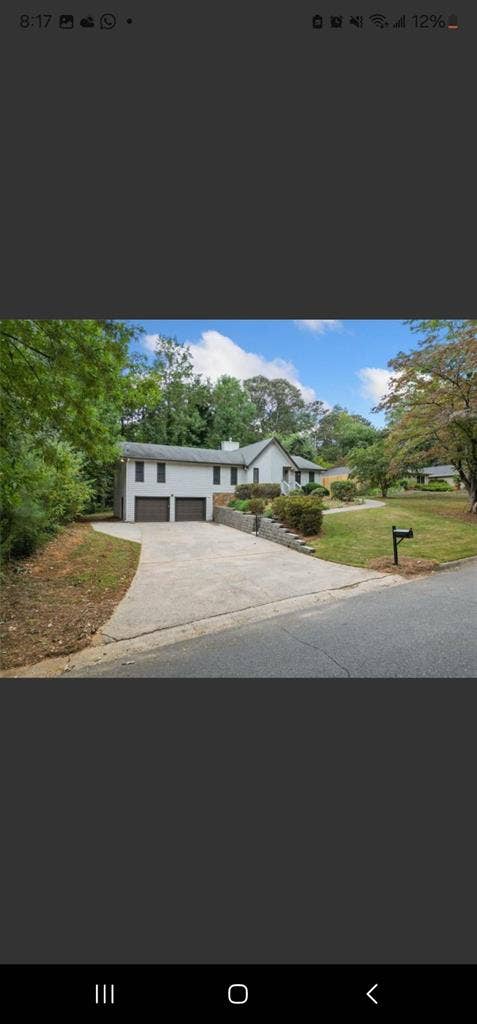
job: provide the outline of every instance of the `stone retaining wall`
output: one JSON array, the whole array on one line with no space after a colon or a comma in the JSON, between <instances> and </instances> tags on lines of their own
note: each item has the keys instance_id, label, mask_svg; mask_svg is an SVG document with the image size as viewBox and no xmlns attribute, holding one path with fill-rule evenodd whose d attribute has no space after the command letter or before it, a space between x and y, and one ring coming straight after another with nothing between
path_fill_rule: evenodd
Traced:
<instances>
[{"instance_id":1,"label":"stone retaining wall","mask_svg":"<svg viewBox=\"0 0 477 1024\"><path fill-rule=\"evenodd\" d=\"M299 551L305 554L314 555L314 549L307 544L293 533L275 520L261 516L259 520L258 536L271 541L281 544ZM215 506L213 515L214 521L255 535L256 523L255 515L240 512L230 508Z\"/></svg>"}]
</instances>

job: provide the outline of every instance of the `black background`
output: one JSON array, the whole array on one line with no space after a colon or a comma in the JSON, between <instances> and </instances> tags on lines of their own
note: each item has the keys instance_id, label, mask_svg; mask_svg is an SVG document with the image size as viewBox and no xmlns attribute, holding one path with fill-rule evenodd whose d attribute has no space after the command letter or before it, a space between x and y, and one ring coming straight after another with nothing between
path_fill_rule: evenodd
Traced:
<instances>
[{"instance_id":1,"label":"black background","mask_svg":"<svg viewBox=\"0 0 477 1024\"><path fill-rule=\"evenodd\" d=\"M111 33L19 30L17 3L2 4L2 223L0 312L12 316L233 317L475 316L475 246L473 88L476 14L466 6L460 31L312 31L311 18L319 7L306 2L136 2L121 12L135 20ZM4 963L470 963L475 961L475 688L471 681L99 680L0 681L2 806L0 960ZM103 5L53 4L49 11L99 12Z\"/></svg>"}]
</instances>

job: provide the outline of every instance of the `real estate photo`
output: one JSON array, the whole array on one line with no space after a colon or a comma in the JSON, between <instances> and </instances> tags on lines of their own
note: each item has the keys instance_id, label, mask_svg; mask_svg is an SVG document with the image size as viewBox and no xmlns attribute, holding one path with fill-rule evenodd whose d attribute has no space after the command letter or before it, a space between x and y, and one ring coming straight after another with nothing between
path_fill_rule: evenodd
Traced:
<instances>
[{"instance_id":1,"label":"real estate photo","mask_svg":"<svg viewBox=\"0 0 477 1024\"><path fill-rule=\"evenodd\" d=\"M273 677L476 676L477 657L477 320L117 320L0 320L2 404L1 587L1 672L3 676Z\"/></svg>"}]
</instances>

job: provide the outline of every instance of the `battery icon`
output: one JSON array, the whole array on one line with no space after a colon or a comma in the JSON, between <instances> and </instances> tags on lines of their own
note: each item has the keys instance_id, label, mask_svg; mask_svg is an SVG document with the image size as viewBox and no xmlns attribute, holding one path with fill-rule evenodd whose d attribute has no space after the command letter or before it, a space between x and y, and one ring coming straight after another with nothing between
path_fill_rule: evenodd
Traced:
<instances>
[{"instance_id":1,"label":"battery icon","mask_svg":"<svg viewBox=\"0 0 477 1024\"><path fill-rule=\"evenodd\" d=\"M453 14L449 16L448 21L448 29L455 30L459 28L457 15Z\"/></svg>"}]
</instances>

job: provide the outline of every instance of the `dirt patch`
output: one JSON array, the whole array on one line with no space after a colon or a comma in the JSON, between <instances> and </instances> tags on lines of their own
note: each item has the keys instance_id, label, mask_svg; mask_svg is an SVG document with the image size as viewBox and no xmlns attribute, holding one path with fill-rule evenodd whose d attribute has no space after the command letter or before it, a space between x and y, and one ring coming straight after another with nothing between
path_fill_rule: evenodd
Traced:
<instances>
[{"instance_id":1,"label":"dirt patch","mask_svg":"<svg viewBox=\"0 0 477 1024\"><path fill-rule=\"evenodd\" d=\"M16 563L8 568L2 588L0 626L1 650L0 663L2 670L36 662L44 658L70 653L88 645L99 628L109 617L128 588L136 570L140 549L139 544L98 533L88 524L76 524L65 529L34 557Z\"/></svg>"},{"instance_id":2,"label":"dirt patch","mask_svg":"<svg viewBox=\"0 0 477 1024\"><path fill-rule=\"evenodd\" d=\"M399 556L399 565L395 566L391 556L385 556L369 560L367 564L369 568L386 573L395 573L409 577L430 573L438 568L439 564L436 560L420 558L414 558L406 556Z\"/></svg>"}]
</instances>

